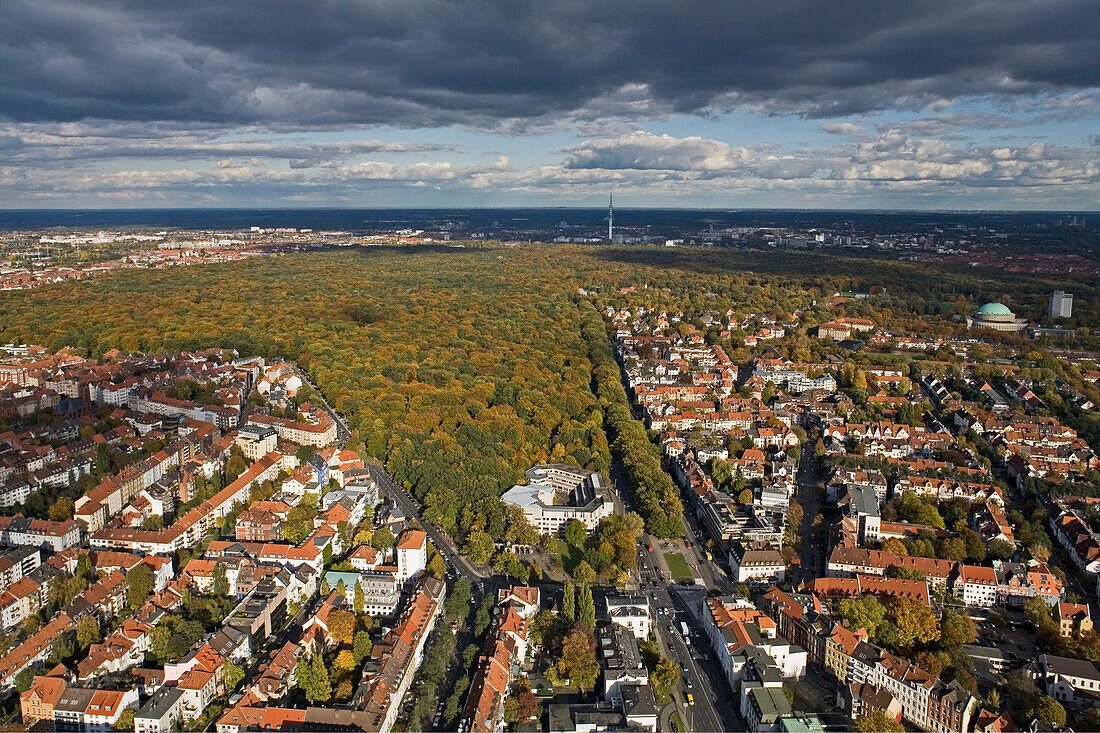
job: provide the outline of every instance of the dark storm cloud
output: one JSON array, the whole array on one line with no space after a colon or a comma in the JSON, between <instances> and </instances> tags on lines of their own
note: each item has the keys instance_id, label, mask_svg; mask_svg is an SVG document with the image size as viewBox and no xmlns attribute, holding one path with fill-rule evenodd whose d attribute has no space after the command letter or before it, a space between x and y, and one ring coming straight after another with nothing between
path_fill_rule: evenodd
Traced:
<instances>
[{"instance_id":1,"label":"dark storm cloud","mask_svg":"<svg viewBox=\"0 0 1100 733\"><path fill-rule=\"evenodd\" d=\"M936 100L972 95L1054 94L1100 86L1100 50L1095 3L1078 0L913 0L904 3L875 0L774 0L767 2L636 0L493 1L323 0L172 1L6 0L0 4L0 114L17 121L40 122L89 118L284 125L297 128L365 124L416 126L460 124L491 129L502 120L551 119L582 110L593 118L603 117L598 104L626 89L644 88L655 109L688 113L741 107L826 117L879 109L920 106Z\"/></svg>"}]
</instances>

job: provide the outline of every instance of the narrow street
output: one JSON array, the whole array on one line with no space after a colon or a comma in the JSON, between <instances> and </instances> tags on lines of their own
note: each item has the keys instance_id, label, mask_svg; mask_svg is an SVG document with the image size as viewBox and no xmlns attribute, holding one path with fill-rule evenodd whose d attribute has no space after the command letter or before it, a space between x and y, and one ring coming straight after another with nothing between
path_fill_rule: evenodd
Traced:
<instances>
[{"instance_id":1,"label":"narrow street","mask_svg":"<svg viewBox=\"0 0 1100 733\"><path fill-rule=\"evenodd\" d=\"M478 582L488 577L462 556L449 537L433 525L424 520L420 513L419 505L406 489L395 482L382 466L365 460L364 464L368 469L385 496L392 497L394 501L406 514L409 518L414 519L419 523L435 547L443 556L449 568L462 574L474 582Z\"/></svg>"}]
</instances>

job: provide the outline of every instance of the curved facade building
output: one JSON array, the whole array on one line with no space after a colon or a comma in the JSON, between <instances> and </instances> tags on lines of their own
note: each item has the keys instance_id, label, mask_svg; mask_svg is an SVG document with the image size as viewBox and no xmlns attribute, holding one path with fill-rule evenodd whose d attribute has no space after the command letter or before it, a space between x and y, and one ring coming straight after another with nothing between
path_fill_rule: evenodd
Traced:
<instances>
[{"instance_id":1,"label":"curved facade building","mask_svg":"<svg viewBox=\"0 0 1100 733\"><path fill-rule=\"evenodd\" d=\"M995 330L1014 333L1022 331L1027 325L1026 319L1018 319L1008 307L998 302L984 304L974 315L966 319L967 326L973 328L989 328Z\"/></svg>"}]
</instances>

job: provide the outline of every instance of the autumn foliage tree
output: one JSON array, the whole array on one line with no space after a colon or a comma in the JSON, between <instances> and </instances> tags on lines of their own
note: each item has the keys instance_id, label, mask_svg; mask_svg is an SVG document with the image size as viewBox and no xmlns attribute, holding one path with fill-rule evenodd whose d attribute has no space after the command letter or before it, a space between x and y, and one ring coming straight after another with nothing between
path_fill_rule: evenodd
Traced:
<instances>
[{"instance_id":1,"label":"autumn foliage tree","mask_svg":"<svg viewBox=\"0 0 1100 733\"><path fill-rule=\"evenodd\" d=\"M904 649L911 649L918 644L925 644L940 639L940 632L935 615L927 605L920 601L910 598L901 597L892 599L889 605L890 614L897 631L897 640L900 647Z\"/></svg>"},{"instance_id":2,"label":"autumn foliage tree","mask_svg":"<svg viewBox=\"0 0 1100 733\"><path fill-rule=\"evenodd\" d=\"M336 643L340 645L352 645L356 629L356 617L352 612L342 609L332 609L328 615L328 628L329 634Z\"/></svg>"},{"instance_id":3,"label":"autumn foliage tree","mask_svg":"<svg viewBox=\"0 0 1100 733\"><path fill-rule=\"evenodd\" d=\"M593 686L600 672L600 667L595 654L596 645L595 638L590 631L582 628L577 628L563 639L561 655L556 665L558 673L573 684L583 688Z\"/></svg>"},{"instance_id":4,"label":"autumn foliage tree","mask_svg":"<svg viewBox=\"0 0 1100 733\"><path fill-rule=\"evenodd\" d=\"M883 710L873 710L856 718L853 729L859 733L904 733L905 729L902 724Z\"/></svg>"}]
</instances>

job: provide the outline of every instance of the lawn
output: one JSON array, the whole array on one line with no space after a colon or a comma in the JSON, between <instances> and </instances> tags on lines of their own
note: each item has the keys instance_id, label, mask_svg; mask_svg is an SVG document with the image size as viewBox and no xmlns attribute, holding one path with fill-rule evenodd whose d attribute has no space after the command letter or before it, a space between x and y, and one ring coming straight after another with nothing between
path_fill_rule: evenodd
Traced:
<instances>
[{"instance_id":1,"label":"lawn","mask_svg":"<svg viewBox=\"0 0 1100 733\"><path fill-rule=\"evenodd\" d=\"M694 577L693 573L689 567L683 555L679 553L666 553L664 557L667 565L673 577L677 579L689 579Z\"/></svg>"},{"instance_id":2,"label":"lawn","mask_svg":"<svg viewBox=\"0 0 1100 733\"><path fill-rule=\"evenodd\" d=\"M584 553L582 549L573 546L561 540L558 544L558 552L560 556L563 570L571 576L575 568L584 558Z\"/></svg>"}]
</instances>

